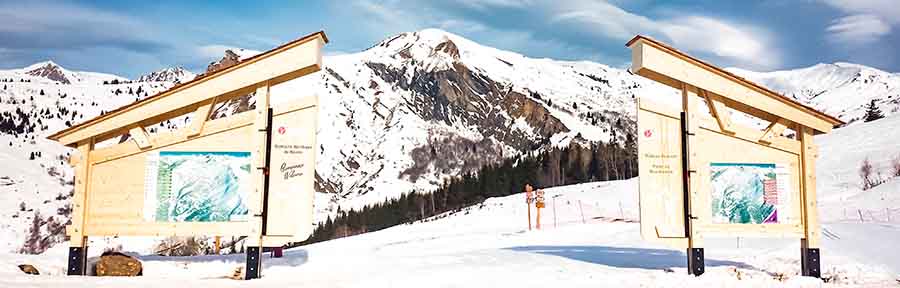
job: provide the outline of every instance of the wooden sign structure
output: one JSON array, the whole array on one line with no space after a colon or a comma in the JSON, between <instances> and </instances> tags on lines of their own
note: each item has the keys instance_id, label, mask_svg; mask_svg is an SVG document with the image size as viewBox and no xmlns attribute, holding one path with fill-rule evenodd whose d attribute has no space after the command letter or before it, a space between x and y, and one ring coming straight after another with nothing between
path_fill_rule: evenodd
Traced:
<instances>
[{"instance_id":1,"label":"wooden sign structure","mask_svg":"<svg viewBox=\"0 0 900 288\"><path fill-rule=\"evenodd\" d=\"M47 138L78 149L69 162L75 167L75 187L72 224L66 227L70 242L68 275L84 275L88 236L248 236L246 279L259 278L262 247L278 247L307 239L312 231L312 206L318 103L316 95L306 95L297 102L271 107L269 103L270 87L320 70L322 66L322 47L329 41L322 31L300 38L216 72L212 72L153 96L120 108L54 134ZM252 92L256 100L255 110L210 120L215 106ZM188 126L171 132L147 133L147 127L188 114L193 115ZM104 141L121 138L127 134L131 140L105 147L94 146Z\"/></svg>"},{"instance_id":2,"label":"wooden sign structure","mask_svg":"<svg viewBox=\"0 0 900 288\"><path fill-rule=\"evenodd\" d=\"M632 49L632 72L681 91L682 108L673 107L638 98L638 140L640 212L642 238L687 250L689 274L699 275L704 272L703 239L708 235L776 237L801 238L802 275L820 277L819 249L820 235L815 188L815 159L818 155L813 135L831 132L832 128L844 122L686 54L648 37L637 36L625 45ZM732 114L766 124L762 130L743 125L735 120Z\"/></svg>"}]
</instances>

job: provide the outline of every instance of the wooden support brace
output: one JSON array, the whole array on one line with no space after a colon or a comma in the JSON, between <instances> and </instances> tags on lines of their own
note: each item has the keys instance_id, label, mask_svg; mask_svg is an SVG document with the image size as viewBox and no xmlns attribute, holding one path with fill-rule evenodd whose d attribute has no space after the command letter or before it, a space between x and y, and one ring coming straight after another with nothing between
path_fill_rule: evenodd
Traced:
<instances>
[{"instance_id":1,"label":"wooden support brace","mask_svg":"<svg viewBox=\"0 0 900 288\"><path fill-rule=\"evenodd\" d=\"M766 129L762 136L760 137L759 141L763 143L768 144L773 143L775 138L781 136L784 131L787 127L787 121L782 118L778 118L772 122Z\"/></svg>"},{"instance_id":2,"label":"wooden support brace","mask_svg":"<svg viewBox=\"0 0 900 288\"><path fill-rule=\"evenodd\" d=\"M130 129L129 133L131 137L140 149L146 149L152 147L152 143L149 136L143 127L135 127Z\"/></svg>"},{"instance_id":3,"label":"wooden support brace","mask_svg":"<svg viewBox=\"0 0 900 288\"><path fill-rule=\"evenodd\" d=\"M189 132L187 137L192 137L201 134L206 122L210 116L210 114L214 105L217 101L217 98L213 98L212 100L203 105L199 106L192 116L191 124Z\"/></svg>"},{"instance_id":4,"label":"wooden support brace","mask_svg":"<svg viewBox=\"0 0 900 288\"><path fill-rule=\"evenodd\" d=\"M720 127L720 130L726 133L733 134L735 133L733 128L731 119L729 111L727 105L723 101L719 95L711 94L704 90L700 90L700 92L706 101L710 111L713 116L716 120Z\"/></svg>"}]
</instances>

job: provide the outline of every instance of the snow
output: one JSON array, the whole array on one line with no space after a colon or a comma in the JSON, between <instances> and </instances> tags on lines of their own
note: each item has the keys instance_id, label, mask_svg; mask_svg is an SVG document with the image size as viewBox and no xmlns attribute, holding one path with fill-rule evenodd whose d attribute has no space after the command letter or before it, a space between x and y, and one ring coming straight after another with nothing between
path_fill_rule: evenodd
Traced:
<instances>
[{"instance_id":1,"label":"snow","mask_svg":"<svg viewBox=\"0 0 900 288\"><path fill-rule=\"evenodd\" d=\"M263 278L246 282L222 279L244 264L243 254L216 256L174 257L140 256L144 264L144 276L135 278L64 277L65 248L58 247L42 255L9 254L0 256L0 286L31 287L65 286L82 287L142 287L210 285L216 286L399 287L573 287L595 287L599 285L619 287L882 287L895 283L894 275L877 265L861 264L857 258L844 256L847 251L837 247L849 247L872 231L863 226L851 225L841 232L843 241L824 239L823 260L823 276L832 280L826 284L817 279L799 276L799 241L781 242L777 241L757 242L746 240L738 249L729 241L709 241L707 248L707 272L697 278L686 273L684 253L641 240L636 217L636 179L621 181L589 183L546 189L547 208L542 211L542 229L527 231L526 212L523 194L489 199L482 204L420 222L287 250L283 259L264 258ZM16 264L31 263L42 272L42 276L29 276L17 271ZM98 251L90 250L95 258Z\"/></svg>"}]
</instances>

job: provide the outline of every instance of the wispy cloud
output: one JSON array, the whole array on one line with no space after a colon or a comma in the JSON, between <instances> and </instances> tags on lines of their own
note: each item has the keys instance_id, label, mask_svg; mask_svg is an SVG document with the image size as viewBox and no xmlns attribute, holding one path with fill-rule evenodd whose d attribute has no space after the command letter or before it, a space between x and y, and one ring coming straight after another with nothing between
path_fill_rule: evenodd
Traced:
<instances>
[{"instance_id":1,"label":"wispy cloud","mask_svg":"<svg viewBox=\"0 0 900 288\"><path fill-rule=\"evenodd\" d=\"M829 39L836 42L854 45L863 45L872 43L878 41L881 37L891 33L891 26L875 15L867 14L860 14L840 18L834 21L825 29L829 34Z\"/></svg>"},{"instance_id":2,"label":"wispy cloud","mask_svg":"<svg viewBox=\"0 0 900 288\"><path fill-rule=\"evenodd\" d=\"M22 1L20 2L8 2L0 4L0 47L12 50L70 49L79 49L101 47L115 48L142 53L153 53L169 47L162 42L154 39L152 26L140 22L134 19L110 12L64 3L50 3L34 1Z\"/></svg>"},{"instance_id":3,"label":"wispy cloud","mask_svg":"<svg viewBox=\"0 0 900 288\"><path fill-rule=\"evenodd\" d=\"M848 15L834 20L825 30L830 41L846 45L859 47L879 41L885 36L890 34L893 26L900 25L900 4L895 0L821 0L826 4L843 12Z\"/></svg>"},{"instance_id":4,"label":"wispy cloud","mask_svg":"<svg viewBox=\"0 0 900 288\"><path fill-rule=\"evenodd\" d=\"M746 24L738 24L715 18L697 14L676 13L683 16L669 18L655 19L627 11L609 2L603 1L563 1L554 6L555 12L551 19L556 22L568 22L576 25L585 31L591 31L599 36L625 41L637 34L645 34L664 38L664 40L672 42L677 48L692 52L705 53L733 61L752 68L776 68L782 64L779 51L772 44L769 34L765 29Z\"/></svg>"}]
</instances>

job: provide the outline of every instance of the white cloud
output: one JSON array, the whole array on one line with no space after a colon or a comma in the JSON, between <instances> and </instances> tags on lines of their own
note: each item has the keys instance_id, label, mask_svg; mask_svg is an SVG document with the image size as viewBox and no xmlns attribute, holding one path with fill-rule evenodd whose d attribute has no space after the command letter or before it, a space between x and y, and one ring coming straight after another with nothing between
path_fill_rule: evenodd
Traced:
<instances>
[{"instance_id":1,"label":"white cloud","mask_svg":"<svg viewBox=\"0 0 900 288\"><path fill-rule=\"evenodd\" d=\"M471 8L482 10L494 7L505 8L520 8L528 6L536 2L532 0L455 0L456 2L464 5Z\"/></svg>"},{"instance_id":2,"label":"white cloud","mask_svg":"<svg viewBox=\"0 0 900 288\"><path fill-rule=\"evenodd\" d=\"M674 46L687 51L699 51L713 54L719 57L735 59L743 63L750 64L756 68L774 68L782 63L778 52L773 49L767 33L752 27L743 27L712 18L696 16L689 16L660 22L659 28L662 33L673 41Z\"/></svg>"},{"instance_id":3,"label":"white cloud","mask_svg":"<svg viewBox=\"0 0 900 288\"><path fill-rule=\"evenodd\" d=\"M891 26L886 23L880 18L874 15L866 14L853 15L837 19L831 25L826 28L830 40L846 44L855 45L860 45L869 44L875 42L881 37L891 32Z\"/></svg>"},{"instance_id":4,"label":"white cloud","mask_svg":"<svg viewBox=\"0 0 900 288\"><path fill-rule=\"evenodd\" d=\"M900 24L900 3L896 0L821 0L825 3L848 14L864 14L873 15L870 17L876 17L885 22L893 24Z\"/></svg>"},{"instance_id":5,"label":"white cloud","mask_svg":"<svg viewBox=\"0 0 900 288\"><path fill-rule=\"evenodd\" d=\"M737 24L714 18L698 15L681 16L676 18L656 20L624 10L613 4L605 1L565 1L553 7L555 13L552 17L553 22L567 22L577 25L577 28L602 36L625 41L638 34L664 37L663 41L670 41L675 47L684 51L706 53L734 61L750 68L775 68L781 65L780 53L772 44L768 32L758 27Z\"/></svg>"},{"instance_id":6,"label":"white cloud","mask_svg":"<svg viewBox=\"0 0 900 288\"><path fill-rule=\"evenodd\" d=\"M829 40L850 46L857 46L864 45L876 42L891 32L892 26L896 26L900 25L900 3L896 0L820 0L824 3L843 12L848 15L834 20L825 30Z\"/></svg>"}]
</instances>

